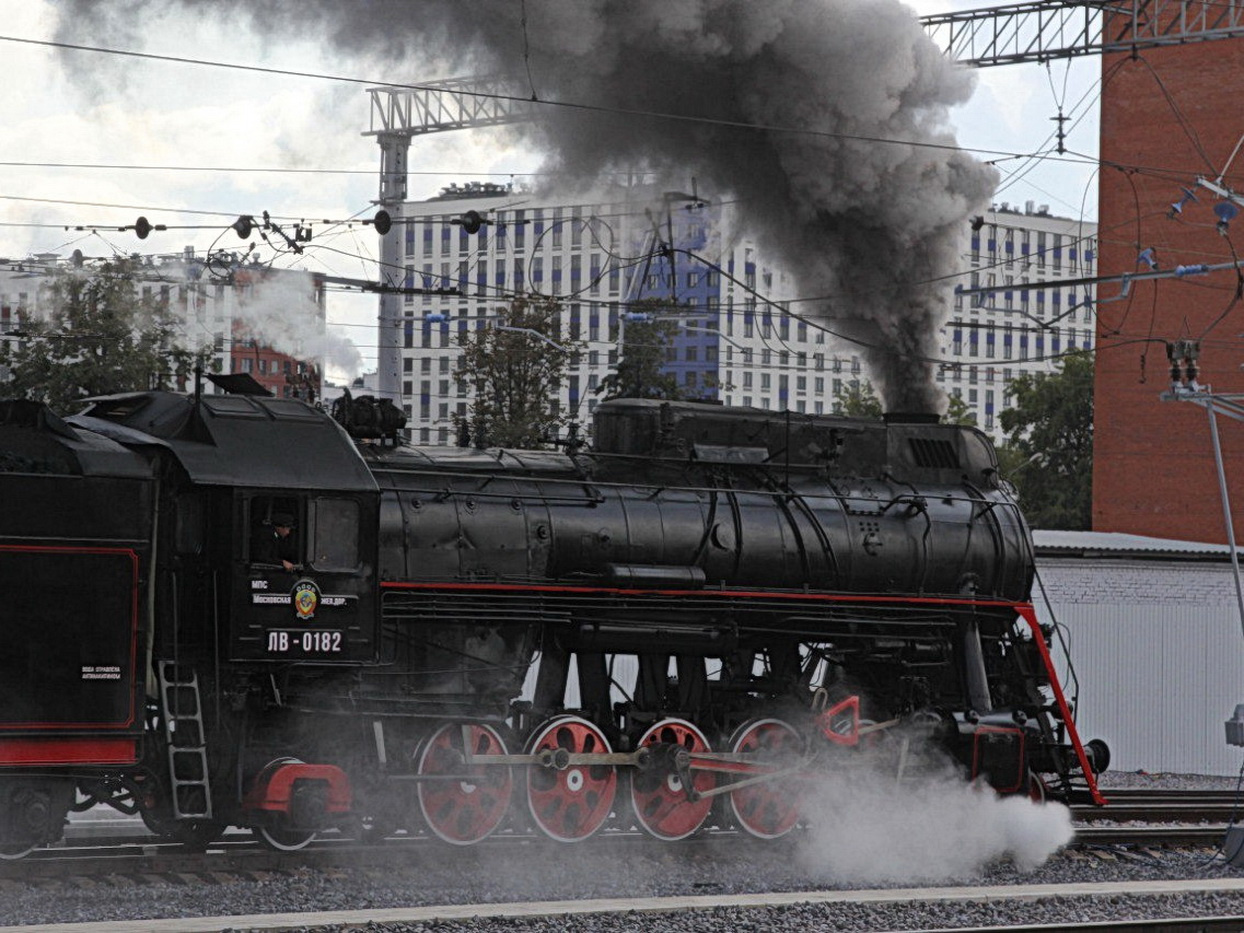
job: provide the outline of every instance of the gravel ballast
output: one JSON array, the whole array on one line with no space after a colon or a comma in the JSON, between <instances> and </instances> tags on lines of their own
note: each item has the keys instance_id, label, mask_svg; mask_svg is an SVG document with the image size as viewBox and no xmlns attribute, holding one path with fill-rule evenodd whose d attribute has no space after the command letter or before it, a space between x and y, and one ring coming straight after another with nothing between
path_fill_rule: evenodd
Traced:
<instances>
[{"instance_id":1,"label":"gravel ballast","mask_svg":"<svg viewBox=\"0 0 1244 933\"><path fill-rule=\"evenodd\" d=\"M498 903L543 900L899 888L920 885L999 885L1244 878L1244 874L1206 851L1063 850L1027 871L1009 854L959 872L942 870L963 840L947 837L941 841L945 856L929 855L921 863L938 877L852 877L851 866L838 859L819 860L821 850L797 843L690 846L559 846L543 843L488 847L465 851L428 847L414 859L404 856L384 868L339 867L308 869L259 877L229 873L204 884L203 879L68 879L32 887L0 882L3 923L11 925L153 918L392 908L444 904ZM833 904L701 910L693 913L586 915L563 917L375 924L368 928L380 933L419 930L714 930L818 929L823 930L891 930L984 925L1006 922L1063 923L1129 917L1244 915L1244 894L1229 892L1153 896L1055 897L1030 901L874 904ZM1103 776L1103 787L1234 789L1236 777L1124 774ZM916 809L884 843L906 854L909 841L919 839L924 813Z\"/></svg>"}]
</instances>

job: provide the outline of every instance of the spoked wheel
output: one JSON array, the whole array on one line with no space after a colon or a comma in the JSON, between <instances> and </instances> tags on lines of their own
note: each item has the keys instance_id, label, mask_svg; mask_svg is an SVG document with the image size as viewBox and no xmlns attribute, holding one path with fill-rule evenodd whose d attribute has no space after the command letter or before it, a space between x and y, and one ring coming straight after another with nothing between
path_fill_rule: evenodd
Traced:
<instances>
[{"instance_id":1,"label":"spoked wheel","mask_svg":"<svg viewBox=\"0 0 1244 933\"><path fill-rule=\"evenodd\" d=\"M564 842L575 842L588 838L601 827L610 814L616 793L617 770L611 765L568 765L560 768L537 766L530 769L527 793L530 812L539 829L553 839ZM567 716L547 722L533 734L528 744L528 753L607 754L612 751L607 739L595 725L579 717Z\"/></svg>"},{"instance_id":2,"label":"spoked wheel","mask_svg":"<svg viewBox=\"0 0 1244 933\"><path fill-rule=\"evenodd\" d=\"M316 830L260 825L252 828L252 833L262 846L272 851L285 852L299 851L309 845L316 836Z\"/></svg>"},{"instance_id":3,"label":"spoked wheel","mask_svg":"<svg viewBox=\"0 0 1244 933\"><path fill-rule=\"evenodd\" d=\"M736 821L748 833L761 839L776 839L791 831L798 821L800 808L799 793L791 780L778 778L750 784L729 794L730 805ZM803 739L791 725L778 719L764 719L743 724L731 739L731 752L748 755L758 764L771 766L777 769L789 768L799 761L804 749ZM741 780L747 780L751 775L744 775Z\"/></svg>"},{"instance_id":4,"label":"spoked wheel","mask_svg":"<svg viewBox=\"0 0 1244 933\"><path fill-rule=\"evenodd\" d=\"M678 752L705 753L710 750L706 738L692 723L678 719L667 719L654 724L641 738L636 746L664 752L646 768L636 771L631 780L631 797L636 818L644 830L659 839L671 841L688 837L704 823L712 808L712 798L689 800L682 778L673 764ZM706 770L692 773L691 779L694 790L703 793L716 785L716 776Z\"/></svg>"},{"instance_id":5,"label":"spoked wheel","mask_svg":"<svg viewBox=\"0 0 1244 933\"><path fill-rule=\"evenodd\" d=\"M480 841L496 830L506 816L513 790L512 769L507 765L466 765L464 742L474 755L506 755L504 742L496 730L485 724L448 723L427 738L418 753L417 773L422 778L444 775L445 780L420 780L417 786L417 795L421 812L429 828L441 839L454 845L469 845Z\"/></svg>"}]
</instances>

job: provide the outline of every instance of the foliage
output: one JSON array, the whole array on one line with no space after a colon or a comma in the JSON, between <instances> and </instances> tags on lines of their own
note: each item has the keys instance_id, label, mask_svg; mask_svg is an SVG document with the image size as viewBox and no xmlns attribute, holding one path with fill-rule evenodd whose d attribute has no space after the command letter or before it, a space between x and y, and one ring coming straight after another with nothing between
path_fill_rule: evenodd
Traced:
<instances>
[{"instance_id":1,"label":"foliage","mask_svg":"<svg viewBox=\"0 0 1244 933\"><path fill-rule=\"evenodd\" d=\"M624 398L681 399L685 396L674 375L663 370L668 350L678 332L677 324L669 320L650 318L646 320L624 321L618 366L602 380L596 391L607 399ZM673 306L667 301L659 299L646 299L632 303L627 312L651 314L668 313Z\"/></svg>"},{"instance_id":2,"label":"foliage","mask_svg":"<svg viewBox=\"0 0 1244 933\"><path fill-rule=\"evenodd\" d=\"M1053 374L1024 374L1009 384L1014 398L1013 406L1002 411L1000 420L1008 440L999 450L1003 476L1015 483L1028 523L1043 529L1088 530L1091 526L1091 486L1093 443L1093 355L1082 352L1065 355L1059 371Z\"/></svg>"},{"instance_id":3,"label":"foliage","mask_svg":"<svg viewBox=\"0 0 1244 933\"><path fill-rule=\"evenodd\" d=\"M185 388L196 364L206 366L213 356L210 344L197 352L184 345L181 323L164 301L140 291L140 262L130 258L117 258L90 269L64 269L53 274L42 304L52 310L44 319L23 313L19 319L20 340L0 341L0 366L7 367L9 379L0 390L3 394L45 402L53 409L67 413L88 397L135 390Z\"/></svg>"},{"instance_id":4,"label":"foliage","mask_svg":"<svg viewBox=\"0 0 1244 933\"><path fill-rule=\"evenodd\" d=\"M559 307L555 301L539 301L518 298L508 307L497 308L495 324L469 332L460 338L461 353L454 376L473 387L473 399L467 416L456 425L463 442L479 447L492 446L532 449L548 446L572 417L557 410L555 403L567 374L571 354L580 347L560 339Z\"/></svg>"},{"instance_id":5,"label":"foliage","mask_svg":"<svg viewBox=\"0 0 1244 933\"><path fill-rule=\"evenodd\" d=\"M869 379L861 382L852 381L846 384L835 396L834 409L836 413L852 417L871 418L880 419L883 414L883 407Z\"/></svg>"},{"instance_id":6,"label":"foliage","mask_svg":"<svg viewBox=\"0 0 1244 933\"><path fill-rule=\"evenodd\" d=\"M977 426L977 418L975 413L960 395L951 394L948 398L948 408L942 419L943 423L970 426Z\"/></svg>"}]
</instances>

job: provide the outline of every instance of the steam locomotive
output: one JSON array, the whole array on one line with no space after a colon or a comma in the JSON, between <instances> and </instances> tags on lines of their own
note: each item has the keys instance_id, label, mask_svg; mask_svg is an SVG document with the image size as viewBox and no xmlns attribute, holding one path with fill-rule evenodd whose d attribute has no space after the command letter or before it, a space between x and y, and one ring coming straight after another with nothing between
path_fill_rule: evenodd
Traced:
<instances>
[{"instance_id":1,"label":"steam locomotive","mask_svg":"<svg viewBox=\"0 0 1244 933\"><path fill-rule=\"evenodd\" d=\"M69 419L27 400L0 402L0 854L12 858L60 839L68 814L102 803L139 816L160 836L202 846L229 826L248 827L269 847L294 851L328 828L370 836L405 829L466 846L508 826L576 842L609 825L636 826L660 839L682 839L706 825L730 825L762 839L786 835L804 818L799 803L808 780L874 760L891 769L911 768L913 743L936 747L966 775L1004 792L1100 801L1093 776L1109 759L1103 743L1082 744L1028 594L1034 566L1029 531L998 475L996 456L980 431L917 417L872 421L680 402L617 399L596 409L591 449L573 444L560 452L406 446L396 440L403 420L391 403L344 398L331 415L294 399L144 392L97 398Z\"/></svg>"}]
</instances>

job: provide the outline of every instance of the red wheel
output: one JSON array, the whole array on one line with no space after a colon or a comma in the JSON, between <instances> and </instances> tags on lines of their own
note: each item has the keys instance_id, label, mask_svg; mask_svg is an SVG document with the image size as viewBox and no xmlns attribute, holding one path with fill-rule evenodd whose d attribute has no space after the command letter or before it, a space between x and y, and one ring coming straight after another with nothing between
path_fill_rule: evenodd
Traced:
<instances>
[{"instance_id":1,"label":"red wheel","mask_svg":"<svg viewBox=\"0 0 1244 933\"><path fill-rule=\"evenodd\" d=\"M441 839L454 845L469 845L480 841L492 833L506 816L512 795L513 783L511 768L505 765L466 765L463 742L469 743L472 755L505 755L506 751L503 740L494 728L484 724L449 723L441 727L425 740L418 754L417 769L418 776L453 775L457 777L440 780L420 780L417 785L417 796L421 812L429 828Z\"/></svg>"},{"instance_id":2,"label":"red wheel","mask_svg":"<svg viewBox=\"0 0 1244 933\"><path fill-rule=\"evenodd\" d=\"M553 839L564 842L576 842L587 838L597 831L609 816L615 798L617 783L617 770L611 765L571 765L561 770L534 765L529 771L527 798L531 814L539 829ZM561 717L544 724L528 742L528 753L537 754L541 751L564 751L570 754L608 754L612 750L604 735L592 723L577 717Z\"/></svg>"},{"instance_id":3,"label":"red wheel","mask_svg":"<svg viewBox=\"0 0 1244 933\"><path fill-rule=\"evenodd\" d=\"M730 793L729 798L731 809L738 824L751 835L765 839L775 839L788 833L798 822L801 801L794 781L779 779L754 783ZM804 750L804 740L791 725L776 719L765 719L743 724L731 739L731 752L748 755L758 764L770 765L776 769L788 768L799 762ZM742 775L743 781L752 775Z\"/></svg>"},{"instance_id":4,"label":"red wheel","mask_svg":"<svg viewBox=\"0 0 1244 933\"><path fill-rule=\"evenodd\" d=\"M631 783L631 797L636 818L644 830L655 837L664 840L675 840L687 837L701 826L712 808L712 797L693 801L688 799L682 780L670 761L671 755L654 755L655 760L646 768L635 771ZM648 747L654 751L704 753L710 750L707 740L693 724L679 719L667 719L654 724L639 740L637 747ZM716 777L711 771L692 772L692 783L695 790L702 793L716 786Z\"/></svg>"}]
</instances>

